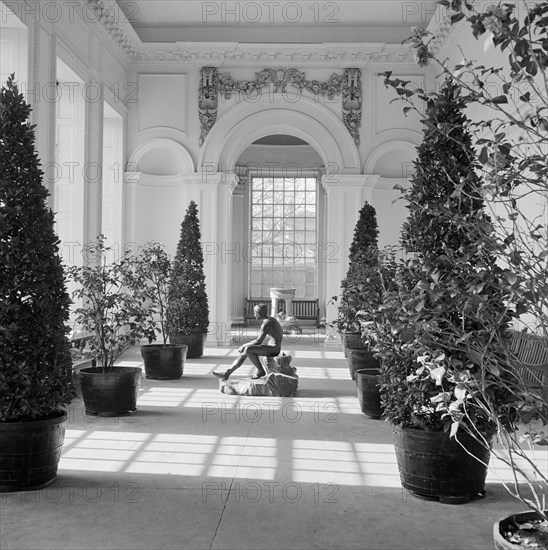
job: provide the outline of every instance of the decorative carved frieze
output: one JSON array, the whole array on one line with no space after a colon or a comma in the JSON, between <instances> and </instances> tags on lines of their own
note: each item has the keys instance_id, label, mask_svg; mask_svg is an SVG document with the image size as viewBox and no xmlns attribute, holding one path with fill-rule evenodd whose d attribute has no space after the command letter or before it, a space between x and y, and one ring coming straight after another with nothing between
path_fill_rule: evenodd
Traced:
<instances>
[{"instance_id":1,"label":"decorative carved frieze","mask_svg":"<svg viewBox=\"0 0 548 550\"><path fill-rule=\"evenodd\" d=\"M321 82L317 80L306 80L305 73L295 69L276 69L268 68L256 73L256 79L249 81L235 81L230 74L226 73L219 74L219 90L225 99L230 99L233 93L244 94L249 95L255 92L259 92L264 88L272 86L274 93L285 93L288 86L292 86L301 93L304 89L317 96L326 96L330 99L341 93L342 76L335 73L331 75L326 82Z\"/></svg>"},{"instance_id":2,"label":"decorative carved frieze","mask_svg":"<svg viewBox=\"0 0 548 550\"><path fill-rule=\"evenodd\" d=\"M160 62L168 62L201 66L215 65L219 67L223 65L246 67L266 63L281 66L291 64L324 67L357 66L362 67L370 62L413 63L413 55L406 46L383 45L375 48L362 44L358 45L348 44L343 47L324 44L311 46L307 45L285 47L277 44L240 44L220 45L212 43L206 45L177 43L179 44L143 44L141 49L131 60L138 66L143 63Z\"/></svg>"},{"instance_id":3,"label":"decorative carved frieze","mask_svg":"<svg viewBox=\"0 0 548 550\"><path fill-rule=\"evenodd\" d=\"M361 145L360 144L359 128L361 127L362 105L362 97L361 70L356 68L349 68L344 70L342 89L342 97L343 121L346 127L352 136L357 146Z\"/></svg>"},{"instance_id":4,"label":"decorative carved frieze","mask_svg":"<svg viewBox=\"0 0 548 550\"><path fill-rule=\"evenodd\" d=\"M345 69L343 75L334 73L324 82L306 79L305 73L294 68L288 69L281 68L277 69L267 68L255 74L255 80L236 80L228 73L219 73L215 67L202 67L201 72L199 95L199 118L201 127L200 140L200 147L217 119L219 93L227 100L231 98L233 94L244 94L248 96L256 93L260 93L263 88L270 88L275 93L285 93L290 85L300 93L305 90L317 96L326 97L330 100L342 93L343 122L359 147L359 129L361 125L362 101L361 70L356 68Z\"/></svg>"},{"instance_id":5,"label":"decorative carved frieze","mask_svg":"<svg viewBox=\"0 0 548 550\"><path fill-rule=\"evenodd\" d=\"M198 105L199 109L199 117L201 130L200 134L199 145L201 146L215 122L217 118L218 102L218 94L219 80L216 67L205 67L201 69L201 77L200 81Z\"/></svg>"}]
</instances>

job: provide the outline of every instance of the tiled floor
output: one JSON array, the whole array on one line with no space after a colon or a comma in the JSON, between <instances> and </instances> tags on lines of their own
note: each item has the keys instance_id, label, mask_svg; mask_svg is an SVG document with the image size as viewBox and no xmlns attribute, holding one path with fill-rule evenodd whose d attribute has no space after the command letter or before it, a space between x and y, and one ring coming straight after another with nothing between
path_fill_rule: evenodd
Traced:
<instances>
[{"instance_id":1,"label":"tiled floor","mask_svg":"<svg viewBox=\"0 0 548 550\"><path fill-rule=\"evenodd\" d=\"M283 348L291 353L301 381L296 398L266 398L226 396L218 391L218 382L210 373L231 364L237 348L207 346L203 357L186 362L183 378L173 381L154 381L143 378L137 411L132 417L104 418L85 416L81 399L72 402L63 455L56 482L41 491L0 495L0 549L345 549L493 549L491 530L494 520L524 508L505 493L494 474L489 474L486 498L458 507L420 500L401 490L389 424L362 416L344 357L338 345L323 343L323 335L311 330L301 336L286 339ZM138 349L129 350L121 364L142 365ZM235 376L250 376L253 367L245 364ZM508 471L499 466L498 473L508 479Z\"/></svg>"}]
</instances>

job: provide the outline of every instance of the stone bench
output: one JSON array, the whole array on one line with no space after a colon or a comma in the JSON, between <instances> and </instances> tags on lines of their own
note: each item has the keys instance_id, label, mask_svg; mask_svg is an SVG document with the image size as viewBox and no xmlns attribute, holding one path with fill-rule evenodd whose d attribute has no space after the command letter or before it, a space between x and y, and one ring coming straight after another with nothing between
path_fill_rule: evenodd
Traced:
<instances>
[{"instance_id":1,"label":"stone bench","mask_svg":"<svg viewBox=\"0 0 548 550\"><path fill-rule=\"evenodd\" d=\"M280 356L263 358L263 367L267 373L265 377L259 379L219 380L219 388L222 393L234 395L275 397L291 397L295 396L298 388L298 376L295 368L291 366L292 357L283 352Z\"/></svg>"}]
</instances>

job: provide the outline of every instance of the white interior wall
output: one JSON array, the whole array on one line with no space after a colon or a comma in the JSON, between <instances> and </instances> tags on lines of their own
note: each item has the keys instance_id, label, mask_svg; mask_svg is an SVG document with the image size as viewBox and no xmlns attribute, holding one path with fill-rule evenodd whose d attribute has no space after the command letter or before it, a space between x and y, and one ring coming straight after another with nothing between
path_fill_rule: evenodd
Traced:
<instances>
[{"instance_id":1,"label":"white interior wall","mask_svg":"<svg viewBox=\"0 0 548 550\"><path fill-rule=\"evenodd\" d=\"M28 27L2 2L0 2L0 83L4 84L10 74L14 73L16 81L21 92L25 92L28 81Z\"/></svg>"},{"instance_id":2,"label":"white interior wall","mask_svg":"<svg viewBox=\"0 0 548 550\"><path fill-rule=\"evenodd\" d=\"M334 249L326 250L321 268L327 297L337 293L340 280L346 271L348 251L359 209L366 199L377 208L382 243L396 242L403 217L391 204L398 194L385 184L390 179L397 179L402 167L410 162L409 148L418 143L420 134L416 122L403 116L400 106L386 101L386 93L376 74L382 70L394 69L394 73L422 79L421 71L409 63L382 64L377 62L362 62L363 113L360 144L357 148L341 120L341 97L328 100L315 98L306 92L300 97L268 93L258 101L221 101L217 121L205 144L199 147L200 125L198 115L199 68L195 65L154 61L133 65L101 24L83 19L71 3L65 3L59 21L36 20L32 22L30 36L30 88L35 91L33 116L38 125L38 146L44 162L53 161L56 108L50 102L42 101L43 87L56 79L55 59L59 56L85 83L77 93L97 91L100 97L85 97L84 164L102 163L105 145L103 129L109 118L104 112L105 98L124 119L124 137L125 169L121 215L124 242L142 243L152 239L164 242L170 254L175 251L181 221L190 199L198 203L204 245L210 247L206 260L206 279L213 321L218 325L229 321L237 306L229 307L226 282L234 274L233 255L220 253L234 250L234 239L242 239L247 227L234 223L244 219L245 202L231 194L236 181L232 173L240 155L257 138L274 133L286 133L306 139L328 170L321 184L325 197L325 218L322 230ZM84 179L84 241L92 239L105 226L103 180L94 182ZM344 66L322 66L304 61L295 65L310 79L326 80L333 72L342 73ZM219 70L233 73L234 78L250 78L269 64L258 60L243 67L225 65Z\"/></svg>"}]
</instances>

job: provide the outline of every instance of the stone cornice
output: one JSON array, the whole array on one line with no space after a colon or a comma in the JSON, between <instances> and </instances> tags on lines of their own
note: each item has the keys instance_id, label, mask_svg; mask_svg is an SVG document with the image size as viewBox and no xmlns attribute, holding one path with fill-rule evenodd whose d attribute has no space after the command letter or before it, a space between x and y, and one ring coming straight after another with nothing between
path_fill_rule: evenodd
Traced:
<instances>
[{"instance_id":1,"label":"stone cornice","mask_svg":"<svg viewBox=\"0 0 548 550\"><path fill-rule=\"evenodd\" d=\"M115 0L81 0L83 10L89 10L94 13L94 19L100 24L129 61L138 56L142 46L142 42L130 23L125 16ZM89 15L86 19L90 19Z\"/></svg>"}]
</instances>

